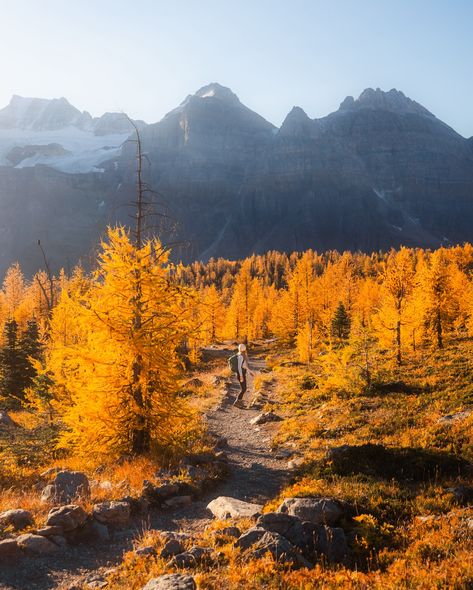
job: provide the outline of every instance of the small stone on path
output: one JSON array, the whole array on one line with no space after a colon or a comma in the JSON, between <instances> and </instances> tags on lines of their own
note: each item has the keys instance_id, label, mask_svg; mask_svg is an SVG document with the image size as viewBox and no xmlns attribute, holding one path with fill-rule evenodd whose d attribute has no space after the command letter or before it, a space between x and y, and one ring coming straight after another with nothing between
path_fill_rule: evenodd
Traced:
<instances>
[{"instance_id":1,"label":"small stone on path","mask_svg":"<svg viewBox=\"0 0 473 590\"><path fill-rule=\"evenodd\" d=\"M267 412L260 414L249 421L253 425L259 425L264 424L269 422L282 421L283 419L279 416L276 414L272 412Z\"/></svg>"}]
</instances>

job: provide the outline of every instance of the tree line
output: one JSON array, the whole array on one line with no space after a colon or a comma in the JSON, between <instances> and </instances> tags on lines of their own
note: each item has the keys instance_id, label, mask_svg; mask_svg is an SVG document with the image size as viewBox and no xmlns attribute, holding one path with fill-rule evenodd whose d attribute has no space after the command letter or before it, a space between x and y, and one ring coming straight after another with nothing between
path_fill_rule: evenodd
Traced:
<instances>
[{"instance_id":1,"label":"tree line","mask_svg":"<svg viewBox=\"0 0 473 590\"><path fill-rule=\"evenodd\" d=\"M123 227L109 229L94 271L86 274L79 266L68 276L63 270L56 276L40 271L28 282L17 263L7 271L0 294L0 404L9 408L26 406L61 425L58 446L80 454L115 455L122 453L143 453L187 443L200 428L194 414L178 394L177 380L187 362L197 363L203 346L224 340L248 341L273 337L294 348L301 362L308 363L323 357L327 375L353 385L357 380L365 386L371 385L373 350L382 350L398 366L420 347L429 346L441 349L449 338L470 336L473 329L473 248L470 244L431 251L404 247L387 253L313 252L286 254L274 251L237 261L218 259L186 265L171 263L168 250L156 239L137 242Z\"/></svg>"}]
</instances>

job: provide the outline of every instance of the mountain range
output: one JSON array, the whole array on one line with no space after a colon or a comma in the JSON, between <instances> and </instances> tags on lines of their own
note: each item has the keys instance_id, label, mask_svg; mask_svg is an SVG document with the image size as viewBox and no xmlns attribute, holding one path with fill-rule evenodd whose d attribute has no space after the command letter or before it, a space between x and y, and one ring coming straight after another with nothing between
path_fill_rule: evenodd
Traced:
<instances>
[{"instance_id":1,"label":"mountain range","mask_svg":"<svg viewBox=\"0 0 473 590\"><path fill-rule=\"evenodd\" d=\"M167 221L158 228L163 240L175 244L174 257L187 261L218 256L237 258L268 250L337 249L377 250L402 245L430 247L473 240L473 138L465 139L423 107L397 90L366 89L357 99L345 97L338 110L322 118L310 119L300 107L293 107L279 129L241 103L231 90L213 82L197 91L155 124L133 121L140 133L145 158L144 177L157 193L158 208ZM43 262L36 241L40 239L54 268L70 267L80 259L87 265L107 223L130 222L128 204L134 199L136 157L132 122L122 113L107 113L97 119L75 108L64 98L50 100L15 96L0 114L0 272L17 259L28 274L34 272Z\"/></svg>"}]
</instances>

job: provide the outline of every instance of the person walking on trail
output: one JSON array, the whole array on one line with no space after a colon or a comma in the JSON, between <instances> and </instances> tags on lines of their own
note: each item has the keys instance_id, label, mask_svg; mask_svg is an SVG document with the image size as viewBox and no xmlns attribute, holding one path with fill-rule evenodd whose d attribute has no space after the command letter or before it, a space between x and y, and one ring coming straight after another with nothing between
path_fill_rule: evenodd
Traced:
<instances>
[{"instance_id":1,"label":"person walking on trail","mask_svg":"<svg viewBox=\"0 0 473 590\"><path fill-rule=\"evenodd\" d=\"M249 373L253 378L254 374L249 367L249 361L247 352L245 344L239 344L237 358L238 362L237 369L237 374L240 385L240 391L234 403L235 406L240 406L242 402L242 398L247 390L247 373Z\"/></svg>"}]
</instances>

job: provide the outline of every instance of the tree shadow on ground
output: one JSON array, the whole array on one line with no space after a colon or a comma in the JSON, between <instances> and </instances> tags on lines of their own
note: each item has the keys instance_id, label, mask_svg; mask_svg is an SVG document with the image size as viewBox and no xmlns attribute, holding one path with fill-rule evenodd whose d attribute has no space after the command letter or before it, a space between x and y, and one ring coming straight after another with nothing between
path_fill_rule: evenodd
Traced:
<instances>
[{"instance_id":1,"label":"tree shadow on ground","mask_svg":"<svg viewBox=\"0 0 473 590\"><path fill-rule=\"evenodd\" d=\"M375 444L366 444L357 446L344 445L330 450L322 461L313 467L321 475L334 475L345 476L361 474L369 476L374 476L386 479L409 480L417 482L434 481L443 478L454 478L465 474L470 466L469 462L462 458L446 452L407 447L405 448L391 447Z\"/></svg>"}]
</instances>

